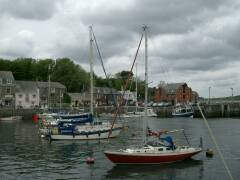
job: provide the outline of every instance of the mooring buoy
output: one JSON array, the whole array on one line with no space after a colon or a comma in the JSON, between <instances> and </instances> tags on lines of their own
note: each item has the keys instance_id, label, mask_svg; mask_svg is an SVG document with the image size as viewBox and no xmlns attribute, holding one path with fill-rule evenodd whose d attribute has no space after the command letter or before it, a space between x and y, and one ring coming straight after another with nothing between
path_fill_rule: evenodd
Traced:
<instances>
[{"instance_id":1,"label":"mooring buoy","mask_svg":"<svg viewBox=\"0 0 240 180\"><path fill-rule=\"evenodd\" d=\"M92 157L87 157L86 159L86 163L89 164L94 164L95 163L95 159Z\"/></svg>"},{"instance_id":2,"label":"mooring buoy","mask_svg":"<svg viewBox=\"0 0 240 180\"><path fill-rule=\"evenodd\" d=\"M212 157L214 154L212 149L207 149L206 152L206 156L208 157Z\"/></svg>"}]
</instances>

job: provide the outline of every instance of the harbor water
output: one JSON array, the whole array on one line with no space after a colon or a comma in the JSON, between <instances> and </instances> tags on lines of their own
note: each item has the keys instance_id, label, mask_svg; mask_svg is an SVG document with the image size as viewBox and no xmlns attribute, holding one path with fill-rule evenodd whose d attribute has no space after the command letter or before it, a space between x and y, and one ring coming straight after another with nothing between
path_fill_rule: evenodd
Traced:
<instances>
[{"instance_id":1,"label":"harbor water","mask_svg":"<svg viewBox=\"0 0 240 180\"><path fill-rule=\"evenodd\" d=\"M202 179L202 180L213 179L223 180L228 179L227 174L205 126L202 119L182 118L149 118L148 123L149 127L154 130L165 129L185 129L185 136L181 131L173 134L175 144L187 144L188 141L192 146L199 146L201 136L203 140L203 147L204 151L191 159L181 162L169 164L155 165L115 165L108 160L104 154L104 150L117 149L121 149L134 146L137 146L143 142L143 124L141 118L124 119L124 123L129 127L123 130L120 137L107 141L103 140L99 141L56 141L50 142L39 137L38 132L38 127L31 119L13 122L0 122L0 179L52 179L142 179L167 179L176 180L195 179L193 180ZM234 179L239 179L240 175L239 166L240 168L240 119L224 118L218 119L209 119L209 124L212 129L221 150L223 154ZM214 151L214 157L206 157L205 152L206 148L212 148ZM95 164L87 164L86 159L92 156L95 160Z\"/></svg>"}]
</instances>

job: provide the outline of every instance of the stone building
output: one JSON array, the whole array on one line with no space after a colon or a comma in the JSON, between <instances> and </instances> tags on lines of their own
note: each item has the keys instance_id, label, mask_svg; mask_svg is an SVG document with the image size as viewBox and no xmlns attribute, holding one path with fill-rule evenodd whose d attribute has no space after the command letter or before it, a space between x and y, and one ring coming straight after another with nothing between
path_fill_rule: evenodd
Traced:
<instances>
[{"instance_id":1,"label":"stone building","mask_svg":"<svg viewBox=\"0 0 240 180\"><path fill-rule=\"evenodd\" d=\"M11 71L0 71L0 106L3 106L14 107L15 103L15 81L13 75Z\"/></svg>"},{"instance_id":2,"label":"stone building","mask_svg":"<svg viewBox=\"0 0 240 180\"><path fill-rule=\"evenodd\" d=\"M109 106L114 105L114 101L117 102L118 102L121 95L117 90L113 88L103 87L94 87L94 95L95 103L97 106L101 106L101 105L105 106Z\"/></svg>"},{"instance_id":3,"label":"stone building","mask_svg":"<svg viewBox=\"0 0 240 180\"><path fill-rule=\"evenodd\" d=\"M174 104L179 103L186 103L193 102L193 96L195 99L195 97L192 92L192 89L186 84L188 83L167 83L169 84L162 83L156 88L155 97L155 101L158 102L168 102L174 105Z\"/></svg>"},{"instance_id":4,"label":"stone building","mask_svg":"<svg viewBox=\"0 0 240 180\"><path fill-rule=\"evenodd\" d=\"M117 90L113 88L103 87L94 87L93 92L93 102L94 106L109 106L114 105L114 100L115 102L119 101L121 95ZM90 105L90 95L89 91L85 91L87 92L79 93L68 93L71 99L71 104L73 107L77 107Z\"/></svg>"},{"instance_id":5,"label":"stone building","mask_svg":"<svg viewBox=\"0 0 240 180\"><path fill-rule=\"evenodd\" d=\"M63 102L63 96L66 91L66 87L65 86L58 82L41 82L37 81L37 86L39 89L40 102L40 106L41 108L45 108L56 107L57 105L58 104Z\"/></svg>"},{"instance_id":6,"label":"stone building","mask_svg":"<svg viewBox=\"0 0 240 180\"><path fill-rule=\"evenodd\" d=\"M90 101L90 94L88 92L84 92L82 93L68 93L69 97L70 95L71 102L71 106L74 107L82 107L86 105L89 105Z\"/></svg>"}]
</instances>

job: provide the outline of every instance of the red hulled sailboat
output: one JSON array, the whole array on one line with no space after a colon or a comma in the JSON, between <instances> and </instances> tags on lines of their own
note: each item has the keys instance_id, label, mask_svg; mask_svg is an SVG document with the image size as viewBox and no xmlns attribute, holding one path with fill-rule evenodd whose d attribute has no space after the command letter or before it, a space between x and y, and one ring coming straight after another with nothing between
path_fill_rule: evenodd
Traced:
<instances>
[{"instance_id":1,"label":"red hulled sailboat","mask_svg":"<svg viewBox=\"0 0 240 180\"><path fill-rule=\"evenodd\" d=\"M138 148L129 149L114 151L106 151L104 152L108 159L112 161L113 163L118 164L155 164L168 163L180 161L188 159L197 154L201 152L202 150L201 148L197 148L186 146L180 146L172 148L170 146L155 142L155 143L152 144L148 143L142 147Z\"/></svg>"},{"instance_id":2,"label":"red hulled sailboat","mask_svg":"<svg viewBox=\"0 0 240 180\"><path fill-rule=\"evenodd\" d=\"M169 163L183 160L188 159L197 154L203 150L200 148L196 148L188 146L177 146L174 144L171 136L167 136L164 138L160 138L161 135L169 133L168 131L154 132L148 128L146 134L144 134L145 139L143 147L133 148L129 148L122 150L113 151L109 150L104 152L108 159L117 164L154 164ZM147 53L147 28L145 25L143 29L144 30L145 40L145 101L144 103L145 115L144 117L146 122L146 126L148 127L146 119L147 115L148 93L148 82ZM158 138L158 141L149 142L147 136L154 136Z\"/></svg>"}]
</instances>

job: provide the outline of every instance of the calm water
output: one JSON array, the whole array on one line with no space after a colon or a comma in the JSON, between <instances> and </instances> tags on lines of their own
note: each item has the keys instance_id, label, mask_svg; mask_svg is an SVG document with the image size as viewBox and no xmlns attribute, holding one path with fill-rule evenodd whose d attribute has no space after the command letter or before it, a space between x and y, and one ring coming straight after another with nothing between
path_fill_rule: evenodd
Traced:
<instances>
[{"instance_id":1,"label":"calm water","mask_svg":"<svg viewBox=\"0 0 240 180\"><path fill-rule=\"evenodd\" d=\"M173 180L178 179L225 179L229 179L217 153L213 158L205 158L205 152L194 157L194 160L190 160L178 163L161 165L145 166L117 166L111 163L102 152L107 149L118 149L135 145L142 141L142 122L138 119L132 119L128 121L129 128L123 131L120 137L110 141L110 143L103 141L99 143L99 141L79 142L53 142L51 143L38 137L38 127L32 121L6 122L0 122L0 179L94 179L169 179ZM212 119L208 121L212 128L221 149L232 173L235 179L240 179L240 173L239 169L240 165L240 119ZM199 146L199 137L203 136L203 144L205 149L209 147L212 148L213 144L208 135L208 133L201 119L162 119L150 118L149 125L154 129L175 129L184 128L191 145ZM182 133L176 133L174 136L178 144L186 144L186 141ZM95 164L89 165L85 163L85 159L90 156L94 157L96 160Z\"/></svg>"}]
</instances>

